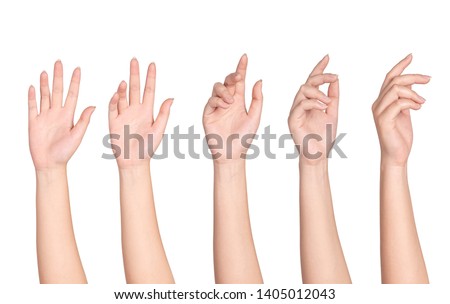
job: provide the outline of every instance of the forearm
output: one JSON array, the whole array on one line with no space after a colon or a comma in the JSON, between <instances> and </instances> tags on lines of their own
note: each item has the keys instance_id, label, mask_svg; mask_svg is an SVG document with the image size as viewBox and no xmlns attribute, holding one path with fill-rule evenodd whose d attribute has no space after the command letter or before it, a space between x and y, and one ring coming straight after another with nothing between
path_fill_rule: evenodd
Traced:
<instances>
[{"instance_id":1,"label":"forearm","mask_svg":"<svg viewBox=\"0 0 450 304\"><path fill-rule=\"evenodd\" d=\"M79 255L73 230L68 190L67 176L65 167L60 169L36 171L36 182L37 189L36 193L37 223L37 250L40 283L87 283L86 278Z\"/></svg>"},{"instance_id":2,"label":"forearm","mask_svg":"<svg viewBox=\"0 0 450 304\"><path fill-rule=\"evenodd\" d=\"M420 244L416 229L411 199L409 191L406 166L400 166L388 165L382 162L381 166L380 197L381 257L382 279L382 283L428 283L428 277L426 268L422 253Z\"/></svg>"},{"instance_id":3,"label":"forearm","mask_svg":"<svg viewBox=\"0 0 450 304\"><path fill-rule=\"evenodd\" d=\"M336 226L332 202L328 173L328 167L327 162L325 159L323 162L312 165L303 163L300 164L300 243L301 255L302 277L304 283L351 283L350 277L341 246Z\"/></svg>"},{"instance_id":4,"label":"forearm","mask_svg":"<svg viewBox=\"0 0 450 304\"><path fill-rule=\"evenodd\" d=\"M254 245L252 234L248 208L245 163L244 159L239 161L226 163L214 163L214 255L215 275L216 283L262 283L263 281Z\"/></svg>"},{"instance_id":5,"label":"forearm","mask_svg":"<svg viewBox=\"0 0 450 304\"><path fill-rule=\"evenodd\" d=\"M122 244L124 264L127 283L174 283L174 281L161 239L156 216L149 164L129 169L120 169L120 185L121 207L122 233Z\"/></svg>"}]
</instances>

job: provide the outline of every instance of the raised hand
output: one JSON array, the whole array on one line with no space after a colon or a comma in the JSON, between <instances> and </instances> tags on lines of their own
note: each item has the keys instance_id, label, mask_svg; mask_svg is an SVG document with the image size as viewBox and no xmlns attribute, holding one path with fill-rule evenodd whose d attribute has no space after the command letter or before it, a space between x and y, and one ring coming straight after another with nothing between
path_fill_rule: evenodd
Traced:
<instances>
[{"instance_id":1,"label":"raised hand","mask_svg":"<svg viewBox=\"0 0 450 304\"><path fill-rule=\"evenodd\" d=\"M257 81L253 88L252 100L248 113L245 104L245 82L248 59L246 55L243 55L240 60L235 72L227 76L223 84L218 82L214 86L212 95L204 109L203 119L203 123L209 146L212 154L216 160L221 162L226 161L244 159L247 148L241 143L242 138L246 143L250 143L252 139L252 135L256 133L260 120L262 108L262 81ZM231 140L232 135L238 135L239 136L227 145L227 140ZM222 145L217 145L217 136L221 139Z\"/></svg>"},{"instance_id":2,"label":"raised hand","mask_svg":"<svg viewBox=\"0 0 450 304\"><path fill-rule=\"evenodd\" d=\"M153 117L153 111L155 91L156 71L155 64L149 64L143 97L141 102L139 65L137 59L132 59L130 65L130 83L129 96L127 100L127 85L125 81L121 82L117 91L111 99L109 107L109 125L111 137L111 144L114 151L119 169L122 235L122 249L126 279L127 283L173 283L174 279L166 256L159 230L153 194L153 190L149 162L163 137L173 99L167 99L162 105L155 121Z\"/></svg>"},{"instance_id":3,"label":"raised hand","mask_svg":"<svg viewBox=\"0 0 450 304\"><path fill-rule=\"evenodd\" d=\"M73 122L79 91L81 73L80 68L76 68L73 73L68 93L63 106L63 67L61 62L57 61L54 66L54 75L52 93L50 93L48 77L47 72L42 72L40 78L40 89L41 97L39 114L36 102L36 95L34 87L30 86L28 94L29 116L29 144L32 157L36 170L40 170L51 169L65 166L80 144L86 130L95 107L89 107L84 110L75 126Z\"/></svg>"},{"instance_id":4,"label":"raised hand","mask_svg":"<svg viewBox=\"0 0 450 304\"><path fill-rule=\"evenodd\" d=\"M407 161L412 147L413 135L410 110L419 110L426 100L411 89L413 84L427 84L430 80L429 76L418 74L401 74L412 61L412 55L408 55L395 66L386 76L379 95L372 108L381 148L380 183L380 246L382 283L429 283L428 275L415 223L411 197L408 184Z\"/></svg>"},{"instance_id":5,"label":"raised hand","mask_svg":"<svg viewBox=\"0 0 450 304\"><path fill-rule=\"evenodd\" d=\"M111 137L111 144L119 147L121 151L115 151L117 162L120 168L131 167L144 163L148 163L161 141L166 127L173 99L167 99L161 106L160 111L156 119L153 118L153 112L155 92L156 72L155 64L151 63L148 68L146 82L143 97L141 102L139 65L137 59L132 59L130 65L130 81L129 96L127 99L127 84L124 80L120 84L117 91L113 96L110 102L109 111L109 125ZM142 142L135 139L129 141L129 146L127 147L124 142L126 129L132 134L137 134L142 138Z\"/></svg>"},{"instance_id":6,"label":"raised hand","mask_svg":"<svg viewBox=\"0 0 450 304\"><path fill-rule=\"evenodd\" d=\"M328 171L328 163L327 158L329 151L332 147L327 146L327 137L335 141L338 117L339 93L339 84L337 75L324 73L329 61L328 54L318 63L309 76L305 84L301 86L296 96L288 118L289 127L294 141L300 153L300 253L303 283L352 283L340 242L335 220ZM329 84L327 95L319 90L320 85ZM327 125L331 125L331 134L327 136L328 130Z\"/></svg>"},{"instance_id":7,"label":"raised hand","mask_svg":"<svg viewBox=\"0 0 450 304\"><path fill-rule=\"evenodd\" d=\"M337 127L339 96L339 85L338 76L335 74L323 73L329 62L329 57L327 54L315 67L309 76L305 84L302 85L295 98L290 113L288 121L289 126L294 142L299 149L301 160L312 163L326 158L330 148L326 146L326 127L329 123L332 128L332 139L335 140ZM319 90L320 86L329 82L328 94L325 94ZM311 138L311 134L315 137L320 136L321 140L317 138Z\"/></svg>"},{"instance_id":8,"label":"raised hand","mask_svg":"<svg viewBox=\"0 0 450 304\"><path fill-rule=\"evenodd\" d=\"M75 110L77 102L80 83L80 69L76 68L73 73L67 97L63 106L63 69L61 61L56 61L54 68L54 76L52 93L50 93L47 73L43 72L40 77L40 85L41 97L39 114L36 102L36 95L34 87L30 86L28 94L29 116L29 139L30 149L36 172L36 240L40 283L87 283L86 278L78 251L72 224L66 168L67 163L80 144L89 123L94 107L89 107L84 110L76 125L73 124Z\"/></svg>"},{"instance_id":9,"label":"raised hand","mask_svg":"<svg viewBox=\"0 0 450 304\"><path fill-rule=\"evenodd\" d=\"M236 72L227 76L224 83L215 83L212 95L204 109L203 122L209 146L214 159L214 259L215 279L216 283L262 283L263 281L252 236L249 214L246 181L246 166L245 162L247 148L258 128L262 109L262 82L258 81L253 88L253 97L248 113L245 104L245 79L248 60L246 55L243 55L239 62Z\"/></svg>"},{"instance_id":10,"label":"raised hand","mask_svg":"<svg viewBox=\"0 0 450 304\"><path fill-rule=\"evenodd\" d=\"M410 54L398 63L387 75L381 88L379 96L372 106L372 108L381 147L382 161L394 165L405 165L409 156L411 150L413 139L413 132L411 120L410 110L419 110L425 102L424 98L412 90L411 86L415 84L427 84L430 80L430 76L419 74L408 74L402 75L403 71L408 67L412 60L412 55Z\"/></svg>"}]
</instances>

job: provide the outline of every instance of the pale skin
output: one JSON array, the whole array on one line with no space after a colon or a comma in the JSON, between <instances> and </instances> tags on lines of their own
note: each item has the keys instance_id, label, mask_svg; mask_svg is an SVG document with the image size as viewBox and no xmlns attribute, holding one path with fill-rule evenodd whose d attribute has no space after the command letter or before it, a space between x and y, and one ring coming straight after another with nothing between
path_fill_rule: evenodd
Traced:
<instances>
[{"instance_id":1,"label":"pale skin","mask_svg":"<svg viewBox=\"0 0 450 304\"><path fill-rule=\"evenodd\" d=\"M302 274L302 279L304 283L326 284L351 283L351 279L349 273L341 246L335 221L328 172L328 152L325 141L327 124L332 125L332 139L335 140L338 117L339 95L339 80L336 74L323 73L329 61L328 54L315 67L308 78L305 84L301 86L295 98L289 117L288 122L291 134L300 154L299 168L300 174L300 247ZM329 84L327 95L320 91L319 87L324 84ZM318 134L323 140L312 139L307 140L309 134ZM308 140L307 147L303 144Z\"/></svg>"},{"instance_id":2,"label":"pale skin","mask_svg":"<svg viewBox=\"0 0 450 304\"><path fill-rule=\"evenodd\" d=\"M372 108L381 148L380 199L380 213L381 261L382 283L429 283L427 272L416 228L411 198L409 190L407 172L407 164L413 141L413 132L410 112L419 110L425 102L424 98L411 89L413 84L427 84L430 80L430 76L419 74L403 74L404 70L408 67L412 60L412 55L409 55L401 61L387 74L379 95Z\"/></svg>"},{"instance_id":3,"label":"pale skin","mask_svg":"<svg viewBox=\"0 0 450 304\"><path fill-rule=\"evenodd\" d=\"M36 95L34 87L30 86L28 94L29 122L29 140L30 150L36 172L37 248L39 278L41 283L87 283L86 278L78 251L73 229L69 198L67 175L67 163L80 144L88 126L94 107L88 107L82 113L77 123L73 124L79 89L81 72L79 67L74 70L67 96L63 105L63 67L61 61L56 61L54 68L54 74L52 92L50 92L47 73L43 72L40 77L40 104L39 109L36 102Z\"/></svg>"},{"instance_id":4,"label":"pale skin","mask_svg":"<svg viewBox=\"0 0 450 304\"><path fill-rule=\"evenodd\" d=\"M109 126L111 134L119 135L121 139L111 139L111 144L120 147L121 153L115 154L119 170L122 234L122 249L126 279L127 283L157 283L166 284L175 283L165 252L159 230L155 207L150 170L150 161L152 156L160 143L164 133L173 99L167 99L161 106L158 116L154 120L153 113L155 95L156 69L154 62L149 65L142 100L141 98L139 64L137 60L133 59L130 64L130 89L127 97L127 83L123 80L109 103ZM141 148L137 139L130 139L129 155L125 158L125 149L124 134L125 126L129 126L131 134L137 134L144 138L144 144ZM148 139L150 134L152 137L150 146ZM140 155L140 148L144 153Z\"/></svg>"},{"instance_id":5,"label":"pale skin","mask_svg":"<svg viewBox=\"0 0 450 304\"><path fill-rule=\"evenodd\" d=\"M245 83L248 58L243 54L235 72L227 76L224 83L215 83L212 94L204 110L203 121L206 137L215 134L222 141L223 145L218 147L217 138L207 140L214 160L214 266L216 283L263 283L262 277L253 240L248 207L245 164L246 147L240 143L243 136L248 136L247 144L251 142L251 134L255 134L259 126L262 108L262 81L257 81L253 88L252 101L248 111L245 104ZM227 149L227 140L233 134L239 138L233 140Z\"/></svg>"}]
</instances>

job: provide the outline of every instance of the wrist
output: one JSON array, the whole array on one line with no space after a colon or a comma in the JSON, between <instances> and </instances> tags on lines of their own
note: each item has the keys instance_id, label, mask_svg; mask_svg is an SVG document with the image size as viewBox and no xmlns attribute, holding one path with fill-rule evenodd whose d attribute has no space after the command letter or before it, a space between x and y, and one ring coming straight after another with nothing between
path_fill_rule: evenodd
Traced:
<instances>
[{"instance_id":1,"label":"wrist","mask_svg":"<svg viewBox=\"0 0 450 304\"><path fill-rule=\"evenodd\" d=\"M141 170L144 168L149 168L150 164L150 159L140 159L142 160L134 161L129 160L127 161L118 161L118 167L119 171L132 171Z\"/></svg>"},{"instance_id":2,"label":"wrist","mask_svg":"<svg viewBox=\"0 0 450 304\"><path fill-rule=\"evenodd\" d=\"M244 159L234 160L230 160L232 159L225 161L214 161L214 171L222 173L229 173L233 175L241 171L245 170L245 161Z\"/></svg>"},{"instance_id":3,"label":"wrist","mask_svg":"<svg viewBox=\"0 0 450 304\"><path fill-rule=\"evenodd\" d=\"M61 166L48 167L44 168L36 168L36 177L38 180L45 181L49 181L56 180L60 179L61 176L66 176L67 174L67 169L65 165L61 165Z\"/></svg>"},{"instance_id":4,"label":"wrist","mask_svg":"<svg viewBox=\"0 0 450 304\"><path fill-rule=\"evenodd\" d=\"M326 157L322 158L314 159L309 159L303 156L300 156L299 165L301 167L310 167L323 168L327 168L328 166L328 160Z\"/></svg>"},{"instance_id":5,"label":"wrist","mask_svg":"<svg viewBox=\"0 0 450 304\"><path fill-rule=\"evenodd\" d=\"M386 157L382 155L381 157L381 161L380 163L382 168L394 167L401 168L406 168L407 166L407 159L403 160L398 160L387 157Z\"/></svg>"},{"instance_id":6,"label":"wrist","mask_svg":"<svg viewBox=\"0 0 450 304\"><path fill-rule=\"evenodd\" d=\"M241 160L230 160L225 161L214 161L214 170L215 180L219 182L220 184L225 185L231 185L234 183L240 183L246 174L246 169L245 160L239 159Z\"/></svg>"},{"instance_id":7,"label":"wrist","mask_svg":"<svg viewBox=\"0 0 450 304\"><path fill-rule=\"evenodd\" d=\"M131 165L123 166L119 166L119 172L130 172L130 173L134 172L138 173L137 172L147 171L150 169L150 165L149 162L144 162L140 163Z\"/></svg>"},{"instance_id":8,"label":"wrist","mask_svg":"<svg viewBox=\"0 0 450 304\"><path fill-rule=\"evenodd\" d=\"M66 171L67 169L67 165L65 164L61 165L57 165L48 167L35 167L35 170L37 174L41 174L59 172Z\"/></svg>"},{"instance_id":9,"label":"wrist","mask_svg":"<svg viewBox=\"0 0 450 304\"><path fill-rule=\"evenodd\" d=\"M238 159L217 159L213 160L213 163L215 167L233 167L245 165L246 160L244 159L240 158Z\"/></svg>"}]
</instances>

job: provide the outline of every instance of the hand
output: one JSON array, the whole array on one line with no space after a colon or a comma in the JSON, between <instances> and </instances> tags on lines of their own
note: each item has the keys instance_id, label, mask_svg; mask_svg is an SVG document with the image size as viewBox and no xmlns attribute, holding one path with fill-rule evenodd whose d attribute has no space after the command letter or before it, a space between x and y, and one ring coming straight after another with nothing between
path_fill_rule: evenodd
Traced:
<instances>
[{"instance_id":1,"label":"hand","mask_svg":"<svg viewBox=\"0 0 450 304\"><path fill-rule=\"evenodd\" d=\"M327 147L326 140L326 130L327 124L331 124L332 130L331 138L334 142L336 134L338 115L339 93L339 83L337 75L324 73L324 70L328 64L329 60L328 54L318 63L309 76L305 84L301 86L295 98L290 113L288 121L290 131L294 141L299 150L301 162L313 164L327 159L327 155L331 147ZM318 87L329 82L328 95L320 91ZM320 139L316 136L320 136Z\"/></svg>"},{"instance_id":2,"label":"hand","mask_svg":"<svg viewBox=\"0 0 450 304\"><path fill-rule=\"evenodd\" d=\"M146 82L142 102L142 104L140 98L140 80L139 65L137 59L132 59L130 65L130 77L129 102L127 99L127 84L124 80L120 84L117 91L111 99L109 107L109 126L111 137L111 145L119 147L120 151L114 151L119 168L128 168L143 164L147 164L158 147L164 135L173 99L167 99L161 106L160 111L156 119L153 118L153 111L155 90L156 72L155 64L151 63L148 68ZM137 134L142 140L124 138L126 128L128 128L128 134ZM124 144L126 139L129 145Z\"/></svg>"},{"instance_id":3,"label":"hand","mask_svg":"<svg viewBox=\"0 0 450 304\"><path fill-rule=\"evenodd\" d=\"M262 81L257 81L253 88L252 101L248 113L245 104L245 82L248 59L246 55L243 55L240 60L235 73L228 75L223 83L216 83L213 88L212 96L205 107L203 115L203 123L210 150L216 162L223 162L244 159L247 149L241 142L243 140L249 145L259 126L262 108ZM244 135L249 137L243 139ZM221 144L217 142L221 139ZM237 137L233 139L232 135Z\"/></svg>"},{"instance_id":4,"label":"hand","mask_svg":"<svg viewBox=\"0 0 450 304\"><path fill-rule=\"evenodd\" d=\"M54 66L53 90L51 94L49 89L48 76L45 71L40 74L40 93L41 97L39 114L36 102L36 95L34 87L30 86L28 93L29 123L29 144L32 157L36 170L42 170L53 169L66 166L69 160L79 146L84 135L95 107L89 107L84 110L75 126L73 123L80 83L80 68L76 68L73 73L68 93L63 107L63 67L61 62L57 61Z\"/></svg>"},{"instance_id":5,"label":"hand","mask_svg":"<svg viewBox=\"0 0 450 304\"><path fill-rule=\"evenodd\" d=\"M412 84L427 84L430 80L430 76L418 74L409 74L401 75L412 60L412 55L410 54L396 65L386 76L378 98L373 104L372 109L381 147L382 162L389 164L400 166L405 166L411 150L413 139L413 133L410 112L410 110L419 110L426 100L411 89Z\"/></svg>"}]
</instances>

